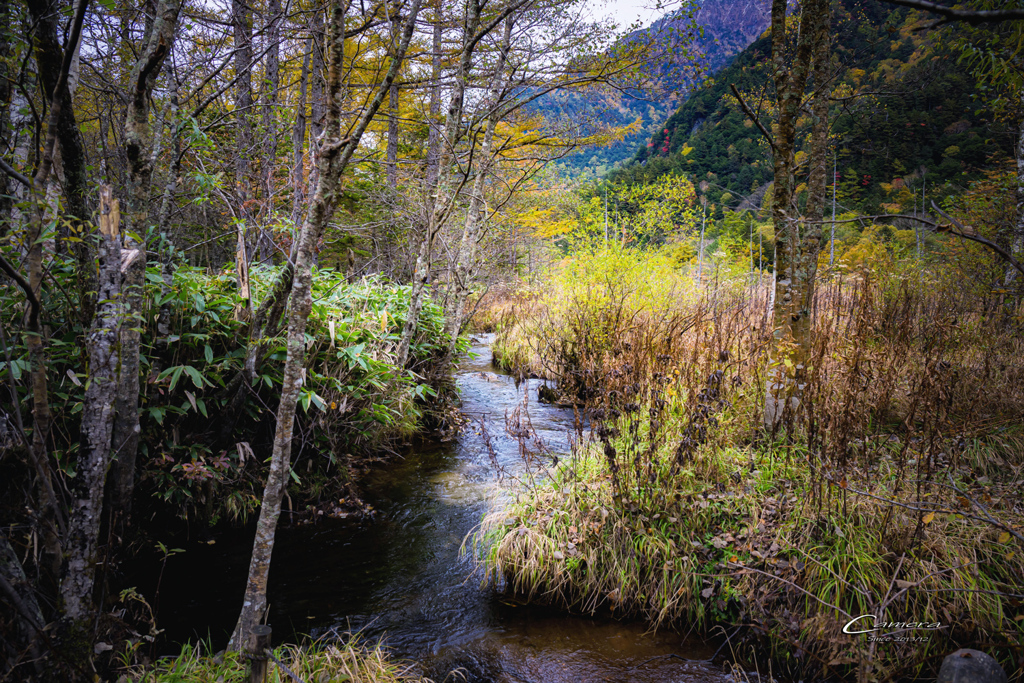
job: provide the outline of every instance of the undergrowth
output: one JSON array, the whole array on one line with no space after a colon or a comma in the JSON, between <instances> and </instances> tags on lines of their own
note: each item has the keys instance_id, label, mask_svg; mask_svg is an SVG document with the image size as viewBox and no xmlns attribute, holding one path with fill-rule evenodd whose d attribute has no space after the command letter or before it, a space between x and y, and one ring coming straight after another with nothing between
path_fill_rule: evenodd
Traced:
<instances>
[{"instance_id":1,"label":"undergrowth","mask_svg":"<svg viewBox=\"0 0 1024 683\"><path fill-rule=\"evenodd\" d=\"M270 334L254 342L253 312L267 300L281 268L256 266L251 275L253 298L249 311L240 296L234 271L214 273L180 264L169 286L164 284L160 263L152 262L147 269L142 306L131 322L141 330L139 491L150 506L210 525L222 519L242 521L257 508L265 479L264 458L269 452L286 353L281 306L270 317ZM443 338L443 309L430 299L424 304L407 368L398 368L393 360L408 308L410 289L376 277L349 282L342 273L327 269L314 272L313 303L307 334L306 378L300 395L290 487L292 496L314 503L323 498L336 500L339 487L350 488L353 473L368 456L385 451L418 431L451 391L434 370L447 348ZM83 331L74 306L54 295L44 315L49 333L48 379L52 414L51 451L63 476L73 477L86 381ZM0 381L13 386L0 392L0 426L16 424L14 398L27 402L29 362L24 340L7 336L7 348L0 362ZM0 285L0 310L7 321L17 316L20 295L7 285ZM52 270L58 290L72 290L72 270L56 262ZM251 384L245 372L248 348L258 347ZM4 447L25 448L24 439L6 438Z\"/></svg>"},{"instance_id":2,"label":"undergrowth","mask_svg":"<svg viewBox=\"0 0 1024 683\"><path fill-rule=\"evenodd\" d=\"M756 275L696 284L640 252L623 254L613 251L584 253L550 276L529 305L509 314L499 331L500 356L521 373L545 376L579 413L573 451L522 488L511 506L486 518L475 541L496 587L586 612L601 610L648 619L654 625L709 630L723 625L739 659L773 658L793 678L838 676L862 681L894 680L935 673L943 655L960 646L974 646L997 656L1015 681L1024 665L1024 500L1024 347L1013 322L996 310L977 310L978 292L951 274L930 275L913 264L894 263L884 270L832 275L816 294L810 371L801 401L780 423L764 425L766 370L771 346L768 285ZM938 625L844 634L844 624L863 616L848 632L890 622Z\"/></svg>"},{"instance_id":3,"label":"undergrowth","mask_svg":"<svg viewBox=\"0 0 1024 683\"><path fill-rule=\"evenodd\" d=\"M411 673L413 667L391 660L379 643L370 647L353 637L344 642L316 642L303 645L283 645L273 650L275 660L268 663L267 683L291 683L295 679L282 669L281 664L302 680L311 683L344 682L351 683L412 683L423 680ZM204 683L215 681L226 683L245 683L249 682L248 661L240 653L227 651L214 654L201 645L186 645L177 657L159 660L151 667L134 667L129 670L124 679L137 683Z\"/></svg>"}]
</instances>

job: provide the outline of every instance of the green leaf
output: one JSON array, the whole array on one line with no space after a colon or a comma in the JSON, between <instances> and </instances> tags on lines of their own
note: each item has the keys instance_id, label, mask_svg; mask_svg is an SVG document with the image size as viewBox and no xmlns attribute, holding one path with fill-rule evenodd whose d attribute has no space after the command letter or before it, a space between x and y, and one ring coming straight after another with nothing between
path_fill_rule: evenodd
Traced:
<instances>
[{"instance_id":1,"label":"green leaf","mask_svg":"<svg viewBox=\"0 0 1024 683\"><path fill-rule=\"evenodd\" d=\"M208 344L206 344L204 350L204 356L207 363L212 363L214 358L212 347Z\"/></svg>"},{"instance_id":2,"label":"green leaf","mask_svg":"<svg viewBox=\"0 0 1024 683\"><path fill-rule=\"evenodd\" d=\"M194 367L190 366L182 366L184 370L189 376L192 380L194 384L197 388L203 388L203 378L201 374Z\"/></svg>"},{"instance_id":3,"label":"green leaf","mask_svg":"<svg viewBox=\"0 0 1024 683\"><path fill-rule=\"evenodd\" d=\"M176 366L173 370L171 377L171 381L169 387L170 391L174 389L182 373L184 366Z\"/></svg>"}]
</instances>

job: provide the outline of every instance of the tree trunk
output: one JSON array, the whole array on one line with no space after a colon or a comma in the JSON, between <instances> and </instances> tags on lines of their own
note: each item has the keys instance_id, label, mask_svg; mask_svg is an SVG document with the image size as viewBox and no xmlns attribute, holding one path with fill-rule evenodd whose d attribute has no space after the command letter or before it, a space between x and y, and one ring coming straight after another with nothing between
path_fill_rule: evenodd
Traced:
<instances>
[{"instance_id":1,"label":"tree trunk","mask_svg":"<svg viewBox=\"0 0 1024 683\"><path fill-rule=\"evenodd\" d=\"M87 197L89 185L85 144L74 114L71 91L66 82L60 93L61 106L55 129L56 137L52 158L59 156L65 194L65 209L81 239L90 227L91 208ZM51 2L27 3L35 26L35 56L40 84L47 100L53 98L66 56L58 39L58 20L61 14L58 4ZM93 255L88 239L82 239L72 245L78 264L77 268L79 303L78 317L84 326L92 320L94 301L92 293L95 289ZM77 45L73 52L77 53Z\"/></svg>"},{"instance_id":2,"label":"tree trunk","mask_svg":"<svg viewBox=\"0 0 1024 683\"><path fill-rule=\"evenodd\" d=\"M280 52L282 13L281 0L269 0L267 7L267 41L264 82L263 110L264 144L262 177L264 185L264 193L267 216L272 219L274 212L274 189L273 175L277 152L277 117L278 95L280 87ZM261 228L259 238L258 257L261 262L270 262L273 256L273 244L269 233L265 228Z\"/></svg>"},{"instance_id":3,"label":"tree trunk","mask_svg":"<svg viewBox=\"0 0 1024 683\"><path fill-rule=\"evenodd\" d=\"M441 75L442 27L441 0L435 0L434 7L433 27L431 57L431 82L429 106L429 125L426 158L425 182L424 186L429 205L429 196L434 190L436 185L441 141L441 122L440 117L441 95Z\"/></svg>"},{"instance_id":4,"label":"tree trunk","mask_svg":"<svg viewBox=\"0 0 1024 683\"><path fill-rule=\"evenodd\" d=\"M39 497L41 506L39 530L43 543L41 563L45 572L55 578L60 572L62 550L58 530L65 531L71 527L64 524L53 488L48 457L48 445L51 415L48 399L47 350L41 321L43 264L43 210L39 195L47 185L52 168L54 153L61 135L71 137L65 112L71 105L66 84L71 60L62 53L56 72L49 70L56 54L61 54L56 38L55 18L37 14L46 9L30 4L37 31L36 60L47 63L46 72L55 77L52 90L49 94L50 108L42 154L28 194L32 204L31 216L26 225L28 280L24 284L28 305L25 323L26 341L30 362L33 426L33 438L30 451L41 492ZM78 44L86 11L85 0L79 0L69 34L69 44Z\"/></svg>"},{"instance_id":5,"label":"tree trunk","mask_svg":"<svg viewBox=\"0 0 1024 683\"><path fill-rule=\"evenodd\" d=\"M801 391L805 382L806 335L802 327L809 326L812 286L817 253L813 253L814 263L810 261L811 249L800 244L800 222L794 200L794 166L796 123L814 56L821 42L828 40L829 8L827 0L810 0L802 5L796 51L792 57L786 54L786 0L773 0L771 16L772 58L778 106L778 117L774 132L774 176L772 213L775 230L775 252L774 349L769 360L765 415L765 427L772 430L799 405ZM820 224L813 231L820 237Z\"/></svg>"},{"instance_id":6,"label":"tree trunk","mask_svg":"<svg viewBox=\"0 0 1024 683\"><path fill-rule=\"evenodd\" d=\"M144 281L147 262L147 244L132 237L126 237L121 268L125 274L121 290L125 320L120 331L120 372L113 431L113 446L116 457L111 488L112 511L120 517L119 529L123 529L130 512L140 431L139 401L140 397L140 329L147 324L142 314ZM150 215L150 196L155 152L150 121L150 98L163 64L173 48L181 0L163 0L158 6L129 80L128 109L125 125L125 150L129 165L127 196L129 207L128 229L141 238L146 234Z\"/></svg>"},{"instance_id":7,"label":"tree trunk","mask_svg":"<svg viewBox=\"0 0 1024 683\"><path fill-rule=\"evenodd\" d=\"M324 127L325 104L324 61L325 47L322 9L317 8L312 12L311 34L310 38L312 45L310 75L310 109L308 155L310 159L310 169L307 188L307 196L313 196L318 182L319 166L316 160L319 158L319 148Z\"/></svg>"},{"instance_id":8,"label":"tree trunk","mask_svg":"<svg viewBox=\"0 0 1024 683\"><path fill-rule=\"evenodd\" d=\"M383 82L348 138L340 140L340 129L344 48L344 0L333 0L331 7L329 38L330 54L328 80L327 138L318 155L319 179L298 239L294 279L290 297L287 350L272 457L259 518L242 609L229 646L238 649L250 650L252 629L263 619L267 604L266 590L276 528L288 475L295 413L304 374L305 332L312 303L311 288L313 259L320 234L334 212L342 175L368 125L379 109L405 55L415 26L420 0L412 0L400 47L393 56Z\"/></svg>"},{"instance_id":9,"label":"tree trunk","mask_svg":"<svg viewBox=\"0 0 1024 683\"><path fill-rule=\"evenodd\" d=\"M37 675L41 681L43 670L41 663L42 657L38 642L46 623L38 601L21 564L4 531L0 531L0 594L5 595L7 603L15 607L12 617L17 630L17 635L21 642L16 647L23 647L31 657ZM11 669L16 675L18 669Z\"/></svg>"},{"instance_id":10,"label":"tree trunk","mask_svg":"<svg viewBox=\"0 0 1024 683\"><path fill-rule=\"evenodd\" d=\"M89 358L89 379L82 412L81 439L76 476L72 481L72 503L66 547L67 557L61 587L65 615L80 636L84 636L94 609L93 596L104 485L110 463L115 401L118 388L119 346L118 332L122 318L122 307L120 303L121 277L121 246L118 203L108 185L100 193L100 230L97 311L86 341Z\"/></svg>"},{"instance_id":11,"label":"tree trunk","mask_svg":"<svg viewBox=\"0 0 1024 683\"><path fill-rule=\"evenodd\" d=\"M293 204L291 217L293 225L298 225L301 218L301 214L305 201L304 145L306 134L306 120L307 90L308 86L311 54L314 47L312 38L308 38L306 50L301 70L298 102L296 106L296 118L292 133L293 155L292 183L293 189Z\"/></svg>"},{"instance_id":12,"label":"tree trunk","mask_svg":"<svg viewBox=\"0 0 1024 683\"><path fill-rule=\"evenodd\" d=\"M399 94L399 87L393 83L389 91L389 114L386 153L386 186L393 191L397 189L398 130Z\"/></svg>"},{"instance_id":13,"label":"tree trunk","mask_svg":"<svg viewBox=\"0 0 1024 683\"><path fill-rule=\"evenodd\" d=\"M1017 217L1011 238L1010 249L1010 255L1019 262L1024 261L1024 115L1019 123L1016 151L1017 183L1016 197L1017 205ZM1018 277L1018 271L1011 265L1007 265L1004 283L1006 287L1010 288ZM1022 107L1024 107L1024 91L1022 91L1021 98ZM1020 300L1019 294L1016 300Z\"/></svg>"},{"instance_id":14,"label":"tree trunk","mask_svg":"<svg viewBox=\"0 0 1024 683\"><path fill-rule=\"evenodd\" d=\"M399 88L397 83L392 83L389 89L388 98L388 123L386 149L386 186L393 191L397 189L398 134L399 130L398 124L399 110ZM397 14L392 20L391 39L392 43L391 50L395 49L400 30L401 18Z\"/></svg>"},{"instance_id":15,"label":"tree trunk","mask_svg":"<svg viewBox=\"0 0 1024 683\"><path fill-rule=\"evenodd\" d=\"M249 208L250 164L249 158L253 142L250 119L252 103L252 85L251 78L253 57L252 42L252 18L250 5L244 0L231 0L231 21L235 48L234 63L236 79L234 89L235 137L234 182L239 217L244 223L246 232L251 229L251 212Z\"/></svg>"}]
</instances>

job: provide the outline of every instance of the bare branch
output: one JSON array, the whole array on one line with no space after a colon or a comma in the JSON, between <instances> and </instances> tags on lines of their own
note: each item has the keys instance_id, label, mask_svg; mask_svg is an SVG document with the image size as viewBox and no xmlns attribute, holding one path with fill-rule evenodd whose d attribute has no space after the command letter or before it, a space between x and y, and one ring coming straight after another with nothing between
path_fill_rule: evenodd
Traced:
<instances>
[{"instance_id":1,"label":"bare branch","mask_svg":"<svg viewBox=\"0 0 1024 683\"><path fill-rule=\"evenodd\" d=\"M746 115L758 128L774 151L778 151L772 135L766 128L755 113L751 109L741 95L735 84L730 84L730 88L737 99L743 111Z\"/></svg>"}]
</instances>

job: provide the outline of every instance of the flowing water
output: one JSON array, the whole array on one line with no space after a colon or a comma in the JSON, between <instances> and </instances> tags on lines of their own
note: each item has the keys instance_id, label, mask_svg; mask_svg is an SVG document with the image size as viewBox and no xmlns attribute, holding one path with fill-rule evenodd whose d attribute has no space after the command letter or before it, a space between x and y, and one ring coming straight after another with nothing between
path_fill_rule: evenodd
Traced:
<instances>
[{"instance_id":1,"label":"flowing water","mask_svg":"<svg viewBox=\"0 0 1024 683\"><path fill-rule=\"evenodd\" d=\"M269 585L270 618L277 642L296 634L326 635L358 630L372 640L382 638L396 657L423 662L424 670L440 682L445 671L462 666L468 681L524 683L611 681L724 683L732 678L706 660L714 653L714 646L664 630L652 635L640 624L568 615L560 611L510 603L482 584L480 569L459 548L486 512L503 498L501 478L523 471L518 440L505 432L505 417L528 395L532 430L554 450L564 449L572 412L536 402L536 381L518 386L491 365L490 339L482 336L474 345L457 378L468 426L452 444L412 452L374 473L365 484L366 499L377 511L371 520L324 519L313 525L281 527L278 532ZM252 536L244 540L219 539L216 544L191 543L184 553L168 558L159 598L159 621L173 640L209 637L216 648L223 645L239 610Z\"/></svg>"}]
</instances>

